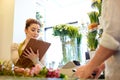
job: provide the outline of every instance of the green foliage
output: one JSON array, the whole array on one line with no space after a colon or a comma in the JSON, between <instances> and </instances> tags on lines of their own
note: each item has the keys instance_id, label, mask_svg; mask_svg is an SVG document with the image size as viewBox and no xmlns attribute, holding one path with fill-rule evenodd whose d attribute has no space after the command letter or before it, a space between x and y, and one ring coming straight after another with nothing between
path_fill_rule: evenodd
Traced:
<instances>
[{"instance_id":1,"label":"green foliage","mask_svg":"<svg viewBox=\"0 0 120 80\"><path fill-rule=\"evenodd\" d=\"M36 12L36 19L39 20L42 18L43 18L40 13L41 12Z\"/></svg>"},{"instance_id":2,"label":"green foliage","mask_svg":"<svg viewBox=\"0 0 120 80\"><path fill-rule=\"evenodd\" d=\"M91 8L95 8L99 11L93 11L89 13L88 12L89 19L90 17L90 22L93 23L98 23L99 25L99 19L98 19L101 15L102 4L102 0L96 0L94 1L93 1L91 6L93 7Z\"/></svg>"},{"instance_id":3,"label":"green foliage","mask_svg":"<svg viewBox=\"0 0 120 80\"><path fill-rule=\"evenodd\" d=\"M81 42L82 34L80 32L78 27L72 25L64 24L59 24L61 25L57 25L53 27L53 35L55 36L59 36L62 43L62 49L63 59L62 63L64 64L71 60L71 58L72 60L74 56L71 55L76 55L77 53L76 52L75 50L76 46L79 47ZM80 55L80 49L79 51L80 48L77 48L78 51L77 52L79 52L78 54ZM68 44L71 46L66 48L66 46L68 46ZM77 43L76 45L76 41L77 39ZM68 51L67 53L67 49L69 49ZM69 53L69 57L68 55Z\"/></svg>"},{"instance_id":4,"label":"green foliage","mask_svg":"<svg viewBox=\"0 0 120 80\"><path fill-rule=\"evenodd\" d=\"M89 51L93 51L97 48L98 42L97 38L96 40L97 30L95 30L91 32L88 32L87 39L89 41L87 41L89 49L91 50Z\"/></svg>"},{"instance_id":5,"label":"green foliage","mask_svg":"<svg viewBox=\"0 0 120 80\"><path fill-rule=\"evenodd\" d=\"M80 45L81 43L82 34L78 34L77 39L77 44Z\"/></svg>"},{"instance_id":6,"label":"green foliage","mask_svg":"<svg viewBox=\"0 0 120 80\"><path fill-rule=\"evenodd\" d=\"M68 76L64 74L61 73L60 75L60 79L61 78L64 80L68 80Z\"/></svg>"},{"instance_id":7,"label":"green foliage","mask_svg":"<svg viewBox=\"0 0 120 80\"><path fill-rule=\"evenodd\" d=\"M48 69L45 67L44 66L37 76L38 77L45 78L48 72Z\"/></svg>"},{"instance_id":8,"label":"green foliage","mask_svg":"<svg viewBox=\"0 0 120 80\"><path fill-rule=\"evenodd\" d=\"M102 4L102 0L94 0L92 3L91 7L96 9L99 11L92 11L88 13L88 14L90 21L91 25L93 23L97 23L99 26L100 22L99 24L99 18L101 15ZM97 34L100 34L101 36L101 33L98 33L96 28L94 31L94 27L91 31L88 31L87 40L88 38L88 46L90 50L91 51L95 50L97 48L98 44L98 40L96 38Z\"/></svg>"},{"instance_id":9,"label":"green foliage","mask_svg":"<svg viewBox=\"0 0 120 80\"><path fill-rule=\"evenodd\" d=\"M5 61L2 63L1 61L0 66L0 75L14 75L14 73L12 69L12 65L11 61Z\"/></svg>"},{"instance_id":10,"label":"green foliage","mask_svg":"<svg viewBox=\"0 0 120 80\"><path fill-rule=\"evenodd\" d=\"M94 8L98 8L97 9L99 13L99 17L101 14L102 4L102 0L96 0L98 1L94 1L91 6Z\"/></svg>"},{"instance_id":11,"label":"green foliage","mask_svg":"<svg viewBox=\"0 0 120 80\"><path fill-rule=\"evenodd\" d=\"M71 38L76 38L79 33L78 27L70 25L64 24L59 24L61 25L57 25L53 27L53 34L54 36L58 36L62 37L65 36L69 36Z\"/></svg>"},{"instance_id":12,"label":"green foliage","mask_svg":"<svg viewBox=\"0 0 120 80\"><path fill-rule=\"evenodd\" d=\"M94 11L90 12L89 11L88 15L91 23L98 23L99 25L99 18L98 20L99 15L98 12Z\"/></svg>"}]
</instances>

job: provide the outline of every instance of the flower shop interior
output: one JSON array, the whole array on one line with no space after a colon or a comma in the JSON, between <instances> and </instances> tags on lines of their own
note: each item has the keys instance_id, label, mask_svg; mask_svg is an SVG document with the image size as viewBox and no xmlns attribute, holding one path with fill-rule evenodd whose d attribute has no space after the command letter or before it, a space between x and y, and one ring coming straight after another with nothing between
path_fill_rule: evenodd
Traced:
<instances>
[{"instance_id":1,"label":"flower shop interior","mask_svg":"<svg viewBox=\"0 0 120 80\"><path fill-rule=\"evenodd\" d=\"M102 33L102 29L99 25L100 18L101 12L101 2L96 5L100 5L100 7L99 7L93 4L100 0L0 0L0 28L0 38L1 36L0 43L0 65L4 65L2 64L6 61L7 62L11 60L11 53L10 48L11 44L15 42L18 43L22 42L25 38L24 28L26 19L30 18L34 18L41 22L43 26L40 34L39 39L41 39L52 44L49 47L44 56L44 64L47 68L51 68L55 70L59 68L63 68L64 69L60 72L70 77L72 75L73 77L72 69L79 66L87 63L94 55L96 49L99 43L99 39L100 39ZM101 75L101 79L104 79L104 71ZM2 73L0 74L4 74L6 73ZM64 70L65 67L65 72Z\"/></svg>"}]
</instances>

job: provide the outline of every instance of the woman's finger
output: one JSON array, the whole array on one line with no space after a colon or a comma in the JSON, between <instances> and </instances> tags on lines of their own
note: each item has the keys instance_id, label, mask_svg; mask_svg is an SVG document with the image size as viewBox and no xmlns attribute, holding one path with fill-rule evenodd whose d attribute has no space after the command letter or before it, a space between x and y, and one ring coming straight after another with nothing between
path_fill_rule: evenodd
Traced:
<instances>
[{"instance_id":1,"label":"woman's finger","mask_svg":"<svg viewBox=\"0 0 120 80\"><path fill-rule=\"evenodd\" d=\"M27 55L28 57L29 53L26 53L25 51L23 52L26 57Z\"/></svg>"},{"instance_id":2,"label":"woman's finger","mask_svg":"<svg viewBox=\"0 0 120 80\"><path fill-rule=\"evenodd\" d=\"M32 53L27 49L24 51L27 52L28 54Z\"/></svg>"},{"instance_id":3,"label":"woman's finger","mask_svg":"<svg viewBox=\"0 0 120 80\"><path fill-rule=\"evenodd\" d=\"M28 58L29 58L29 56L30 54L25 52L24 50L23 54L24 53L23 57Z\"/></svg>"},{"instance_id":4,"label":"woman's finger","mask_svg":"<svg viewBox=\"0 0 120 80\"><path fill-rule=\"evenodd\" d=\"M39 58L39 50L37 50L37 55Z\"/></svg>"},{"instance_id":5,"label":"woman's finger","mask_svg":"<svg viewBox=\"0 0 120 80\"><path fill-rule=\"evenodd\" d=\"M31 53L35 53L34 52L31 47L29 48Z\"/></svg>"}]
</instances>

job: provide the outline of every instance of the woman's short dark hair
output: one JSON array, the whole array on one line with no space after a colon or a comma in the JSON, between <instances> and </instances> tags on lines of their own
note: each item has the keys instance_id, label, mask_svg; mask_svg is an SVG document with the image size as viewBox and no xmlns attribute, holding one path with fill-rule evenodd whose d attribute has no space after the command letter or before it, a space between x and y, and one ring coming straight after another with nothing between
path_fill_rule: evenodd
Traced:
<instances>
[{"instance_id":1,"label":"woman's short dark hair","mask_svg":"<svg viewBox=\"0 0 120 80\"><path fill-rule=\"evenodd\" d=\"M41 27L43 26L41 24L38 20L30 18L26 20L26 22L25 29L26 29L32 24L37 24Z\"/></svg>"}]
</instances>

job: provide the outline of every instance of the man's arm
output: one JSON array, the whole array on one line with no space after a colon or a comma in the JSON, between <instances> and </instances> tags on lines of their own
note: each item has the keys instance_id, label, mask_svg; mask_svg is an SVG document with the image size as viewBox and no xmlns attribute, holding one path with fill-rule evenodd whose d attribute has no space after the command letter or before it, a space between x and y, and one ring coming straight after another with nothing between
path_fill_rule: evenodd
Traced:
<instances>
[{"instance_id":1,"label":"man's arm","mask_svg":"<svg viewBox=\"0 0 120 80\"><path fill-rule=\"evenodd\" d=\"M94 56L92 60L91 58L91 60L88 64L90 68L91 66L91 69L94 69L100 65L106 60L114 54L117 52L114 50L113 50L103 47L101 44L96 52L95 56Z\"/></svg>"},{"instance_id":2,"label":"man's arm","mask_svg":"<svg viewBox=\"0 0 120 80\"><path fill-rule=\"evenodd\" d=\"M105 59L106 60L114 54L117 52L114 50L113 50L103 47L101 44L96 52L95 56L88 62L88 64L81 66L77 69L76 74L75 72L76 76L78 76L80 78L86 79L84 78L89 78L96 68L98 68L103 62L104 64ZM104 66L103 67L104 69Z\"/></svg>"}]
</instances>

